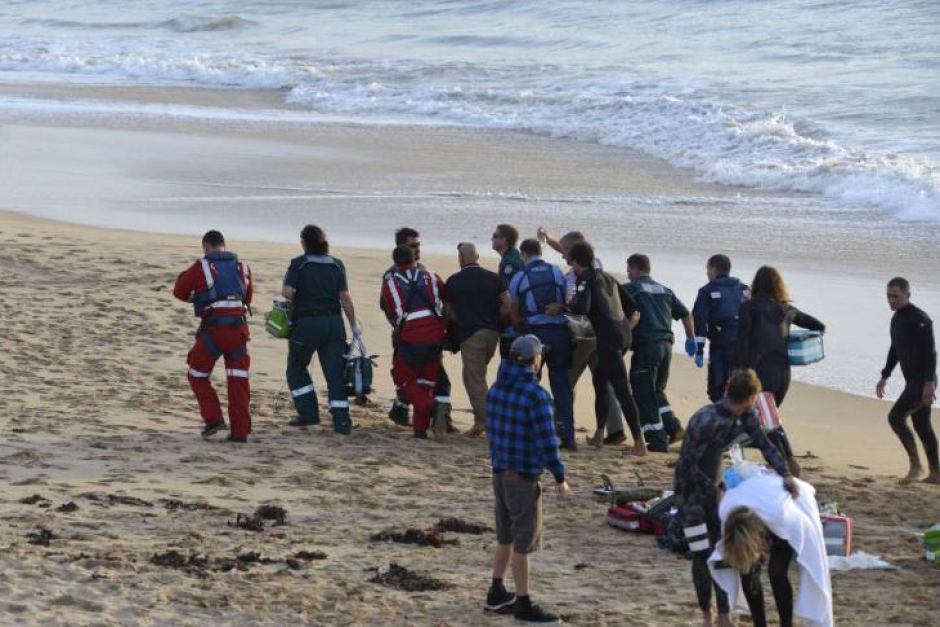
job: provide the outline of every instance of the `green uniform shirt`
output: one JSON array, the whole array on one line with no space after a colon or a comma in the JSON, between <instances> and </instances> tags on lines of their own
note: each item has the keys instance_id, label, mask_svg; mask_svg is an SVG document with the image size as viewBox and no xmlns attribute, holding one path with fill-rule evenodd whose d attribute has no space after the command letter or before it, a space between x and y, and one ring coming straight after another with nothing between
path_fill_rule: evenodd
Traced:
<instances>
[{"instance_id":1,"label":"green uniform shirt","mask_svg":"<svg viewBox=\"0 0 940 627\"><path fill-rule=\"evenodd\" d=\"M498 269L498 273L503 284L503 289L507 290L513 276L518 272L523 271L524 265L520 252L515 248L510 248L502 257Z\"/></svg>"},{"instance_id":2,"label":"green uniform shirt","mask_svg":"<svg viewBox=\"0 0 940 627\"><path fill-rule=\"evenodd\" d=\"M338 293L348 290L345 266L340 260L329 255L308 254L293 258L284 279L284 285L295 289L293 303L295 316L339 314L341 308Z\"/></svg>"},{"instance_id":3,"label":"green uniform shirt","mask_svg":"<svg viewBox=\"0 0 940 627\"><path fill-rule=\"evenodd\" d=\"M658 283L647 276L642 276L635 281L627 283L625 287L628 293L634 298L641 316L639 324L633 329L633 346L660 341L673 342L672 321L681 319L689 315L689 311L670 289Z\"/></svg>"}]
</instances>

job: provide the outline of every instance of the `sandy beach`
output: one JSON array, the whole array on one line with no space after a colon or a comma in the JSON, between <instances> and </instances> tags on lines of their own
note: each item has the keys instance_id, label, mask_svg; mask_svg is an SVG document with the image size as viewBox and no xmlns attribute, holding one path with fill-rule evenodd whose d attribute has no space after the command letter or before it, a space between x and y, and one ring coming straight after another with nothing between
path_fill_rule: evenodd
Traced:
<instances>
[{"instance_id":1,"label":"sandy beach","mask_svg":"<svg viewBox=\"0 0 940 627\"><path fill-rule=\"evenodd\" d=\"M418 442L384 418L391 395L387 358L381 356L373 407L353 409L355 433L346 439L320 428L301 431L284 426L292 412L282 383L286 346L264 334L257 315L251 329L254 437L247 447L204 441L182 365L194 325L188 308L172 301L168 289L176 273L197 255L197 238L91 228L5 213L0 214L5 312L1 366L7 382L2 404L0 478L7 486L0 504L0 622L7 624L183 625L368 624L503 624L506 618L484 616L481 605L488 581L493 535L443 534L460 543L436 548L369 541L370 535L389 529L429 528L445 516L491 526L491 499L485 441L456 437L446 443ZM786 408L787 424L808 480L817 487L821 501L836 500L855 519L857 549L884 557L895 569L834 575L835 615L840 624L922 625L934 621L936 572L923 562L917 533L940 519L940 492L933 486L898 487L892 477L902 469L900 449L884 422L888 404L797 384ZM669 486L674 453L629 461L615 447L598 452L586 450L565 457L576 497L567 502L546 501L546 547L535 559L535 591L574 625L688 625L696 610L687 563L658 549L651 537L623 534L604 525L605 505L587 496L603 471L624 484L640 476L648 485ZM388 332L372 304L387 252L340 247L372 351L388 355ZM294 246L235 240L229 245L253 266L257 282L256 313L267 309ZM432 592L403 592L368 581L393 562L452 586ZM703 375L680 362L671 385L672 402L684 420L701 402ZM235 526L239 515L251 515L261 505L278 505L286 511L285 525L267 519L259 532ZM585 381L579 389L577 414L582 427L590 423L590 394ZM467 404L455 385L458 426L470 426ZM455 269L454 259L431 256L427 261L445 275ZM447 360L452 377L460 371L457 361Z\"/></svg>"}]
</instances>

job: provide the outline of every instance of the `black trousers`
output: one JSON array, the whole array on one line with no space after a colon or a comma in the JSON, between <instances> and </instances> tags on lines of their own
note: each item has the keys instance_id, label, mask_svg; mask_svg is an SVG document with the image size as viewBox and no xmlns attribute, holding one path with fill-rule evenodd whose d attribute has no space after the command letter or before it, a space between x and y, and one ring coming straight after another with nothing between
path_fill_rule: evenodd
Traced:
<instances>
[{"instance_id":1,"label":"black trousers","mask_svg":"<svg viewBox=\"0 0 940 627\"><path fill-rule=\"evenodd\" d=\"M598 430L603 429L606 425L610 404L610 398L607 387L608 383L612 387L620 405L634 441L639 442L642 437L642 432L640 428L638 408L632 394L622 352L613 347L603 347L599 341L597 347L597 363L593 373L592 381L595 392L595 412Z\"/></svg>"}]
</instances>

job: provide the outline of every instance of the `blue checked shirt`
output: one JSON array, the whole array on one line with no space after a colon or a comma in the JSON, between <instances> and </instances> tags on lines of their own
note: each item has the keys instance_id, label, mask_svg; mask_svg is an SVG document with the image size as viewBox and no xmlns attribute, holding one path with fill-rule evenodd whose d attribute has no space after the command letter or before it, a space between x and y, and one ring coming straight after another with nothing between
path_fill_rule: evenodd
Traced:
<instances>
[{"instance_id":1,"label":"blue checked shirt","mask_svg":"<svg viewBox=\"0 0 940 627\"><path fill-rule=\"evenodd\" d=\"M565 470L560 453L553 420L553 401L549 393L540 386L531 368L505 360L500 367L497 379L487 394L486 405L487 412L486 425L489 437L492 469L496 471L512 470L520 474L536 477L547 468L559 483L565 479Z\"/></svg>"}]
</instances>

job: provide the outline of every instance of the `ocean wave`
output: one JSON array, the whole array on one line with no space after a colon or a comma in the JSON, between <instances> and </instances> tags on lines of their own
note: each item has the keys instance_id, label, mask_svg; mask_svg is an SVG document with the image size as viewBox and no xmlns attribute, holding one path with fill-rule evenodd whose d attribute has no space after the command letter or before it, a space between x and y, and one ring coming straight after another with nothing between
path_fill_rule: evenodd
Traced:
<instances>
[{"instance_id":1,"label":"ocean wave","mask_svg":"<svg viewBox=\"0 0 940 627\"><path fill-rule=\"evenodd\" d=\"M354 59L293 53L289 55L255 55L214 52L195 53L184 49L141 49L132 43L105 48L98 42L49 43L20 38L0 39L0 71L70 74L154 84L180 84L285 90L287 103L334 115L392 116L497 129L509 129L633 149L698 172L703 180L775 191L819 194L843 204L839 209L877 207L903 220L940 221L940 165L929 159L858 149L835 140L813 121L795 118L784 111L759 110L725 102L723 90L696 82L648 77L631 81L596 71L575 73L548 65L491 66L466 63L428 63L412 60ZM179 27L211 29L213 22L191 22Z\"/></svg>"},{"instance_id":2,"label":"ocean wave","mask_svg":"<svg viewBox=\"0 0 940 627\"><path fill-rule=\"evenodd\" d=\"M87 21L49 18L32 18L23 20L22 24L30 26L41 26L54 28L88 30L123 30L146 29L161 29L179 33L186 33L228 31L237 30L257 25L257 22L234 15L228 15L215 17L195 15L182 15L168 19L157 21Z\"/></svg>"}]
</instances>

